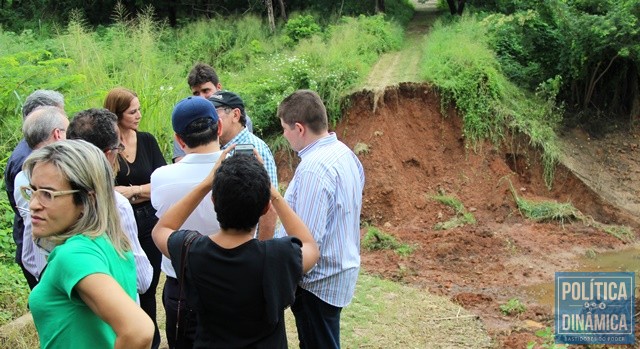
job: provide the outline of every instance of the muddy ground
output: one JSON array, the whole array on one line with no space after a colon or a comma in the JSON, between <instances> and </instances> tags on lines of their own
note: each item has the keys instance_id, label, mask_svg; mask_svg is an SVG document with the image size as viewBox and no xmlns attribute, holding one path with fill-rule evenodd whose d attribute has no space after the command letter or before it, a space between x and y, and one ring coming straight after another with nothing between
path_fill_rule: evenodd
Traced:
<instances>
[{"instance_id":1,"label":"muddy ground","mask_svg":"<svg viewBox=\"0 0 640 349\"><path fill-rule=\"evenodd\" d=\"M613 203L603 189L637 193L639 166L637 159L639 136L637 132L623 131L596 141L579 130L566 130L563 161L573 166L573 171L561 163L555 169L555 179L551 191L544 183L539 153L528 145L526 137L516 134L507 136L505 143L497 147L487 142L472 147L464 140L461 119L451 107L443 116L439 97L427 84L409 83L387 88L383 95L365 91L352 96L351 105L335 129L340 139L351 147L367 148L359 156L365 168L366 180L362 221L380 228L403 242L417 246L410 257L402 257L392 251L361 251L364 271L405 283L448 298L481 317L498 348L525 348L529 341L536 339L534 332L541 327L553 327L552 308L531 291L537 284L552 283L555 271L570 271L578 267L583 256L633 247L634 243L624 242L585 222L532 222L521 215L515 203L511 185L521 197L531 200L552 200L571 203L584 214L601 223L631 226L636 236L640 223L634 195ZM435 225L455 217L453 209L432 199L438 192L458 198L478 222L448 230L436 230ZM280 152L278 159L279 176L284 183L292 177L296 156ZM498 308L511 298L518 298L526 304L528 311L517 317L504 316ZM603 172L602 165L611 176L599 175L588 181L589 172Z\"/></svg>"}]
</instances>

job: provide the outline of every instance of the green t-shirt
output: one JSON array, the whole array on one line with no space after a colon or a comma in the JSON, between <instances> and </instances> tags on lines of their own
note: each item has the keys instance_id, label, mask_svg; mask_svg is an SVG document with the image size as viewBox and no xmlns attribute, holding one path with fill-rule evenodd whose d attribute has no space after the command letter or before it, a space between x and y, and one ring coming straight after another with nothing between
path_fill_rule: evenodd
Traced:
<instances>
[{"instance_id":1,"label":"green t-shirt","mask_svg":"<svg viewBox=\"0 0 640 349\"><path fill-rule=\"evenodd\" d=\"M110 326L96 315L81 299L74 289L75 285L86 276L97 273L102 273L112 276L132 299L136 300L136 273L133 255L129 250L125 255L126 259L120 257L108 238L104 235L92 239L83 235L76 235L54 249L48 259L48 263L39 283L33 290L29 297L29 304L40 340L41 348L113 348L115 341L115 333Z\"/></svg>"}]
</instances>

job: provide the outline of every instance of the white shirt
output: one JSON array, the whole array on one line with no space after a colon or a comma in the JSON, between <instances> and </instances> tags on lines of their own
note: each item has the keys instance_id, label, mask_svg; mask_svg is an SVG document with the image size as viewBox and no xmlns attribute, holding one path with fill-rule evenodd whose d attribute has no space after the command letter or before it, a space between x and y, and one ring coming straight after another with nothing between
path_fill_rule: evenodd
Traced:
<instances>
[{"instance_id":1,"label":"white shirt","mask_svg":"<svg viewBox=\"0 0 640 349\"><path fill-rule=\"evenodd\" d=\"M137 285L137 289L138 293L144 293L149 289L153 274L153 269L145 253L140 246L138 239L138 232L134 214L130 203L125 197L114 190L116 207L120 216L121 224L122 228L130 241L136 267ZM25 224L25 228L23 234L23 263L26 269L38 279L47 262L45 256L33 241L30 215L29 202L20 194L20 187L30 185L26 175L21 171L15 178L14 197L16 204Z\"/></svg>"},{"instance_id":2,"label":"white shirt","mask_svg":"<svg viewBox=\"0 0 640 349\"><path fill-rule=\"evenodd\" d=\"M220 152L201 154L188 154L178 163L166 165L155 170L151 176L151 202L156 211L156 215L160 217L175 203L187 194L209 174L221 154ZM220 230L210 193L200 203L180 228L197 231L203 235L210 235ZM161 269L168 277L177 278L170 260L163 255Z\"/></svg>"}]
</instances>

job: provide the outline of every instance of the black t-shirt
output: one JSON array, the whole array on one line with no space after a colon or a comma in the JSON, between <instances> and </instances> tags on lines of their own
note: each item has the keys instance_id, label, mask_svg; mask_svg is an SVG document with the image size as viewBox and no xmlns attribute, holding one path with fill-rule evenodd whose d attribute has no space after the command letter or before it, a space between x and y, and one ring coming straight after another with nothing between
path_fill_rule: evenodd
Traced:
<instances>
[{"instance_id":1,"label":"black t-shirt","mask_svg":"<svg viewBox=\"0 0 640 349\"><path fill-rule=\"evenodd\" d=\"M198 316L198 324L194 348L287 348L287 342L284 321L284 309L294 302L296 285L302 278L302 262L301 243L299 239L291 237L261 241L253 239L233 249L222 248L206 236L199 235L190 246L186 262L185 292L187 300ZM191 232L184 230L173 232L169 239L168 246L173 266L179 279L181 270L180 262L185 238Z\"/></svg>"},{"instance_id":2,"label":"black t-shirt","mask_svg":"<svg viewBox=\"0 0 640 349\"><path fill-rule=\"evenodd\" d=\"M145 132L137 132L137 139L136 156L135 161L130 163L122 156L118 156L119 170L116 175L115 181L117 185L127 186L132 185L144 185L150 183L150 175L159 167L166 165L166 162L161 152L157 142L152 134ZM136 207L141 205L150 204L150 200L145 202L134 205Z\"/></svg>"}]
</instances>

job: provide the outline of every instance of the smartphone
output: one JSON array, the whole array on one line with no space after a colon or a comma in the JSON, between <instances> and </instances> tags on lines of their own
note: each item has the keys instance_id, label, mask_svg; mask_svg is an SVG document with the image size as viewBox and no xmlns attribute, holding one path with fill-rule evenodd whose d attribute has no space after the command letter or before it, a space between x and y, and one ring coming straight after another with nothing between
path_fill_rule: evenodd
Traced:
<instances>
[{"instance_id":1,"label":"smartphone","mask_svg":"<svg viewBox=\"0 0 640 349\"><path fill-rule=\"evenodd\" d=\"M253 151L254 147L252 144L237 144L234 150L234 155L241 155L252 156L254 155Z\"/></svg>"}]
</instances>

